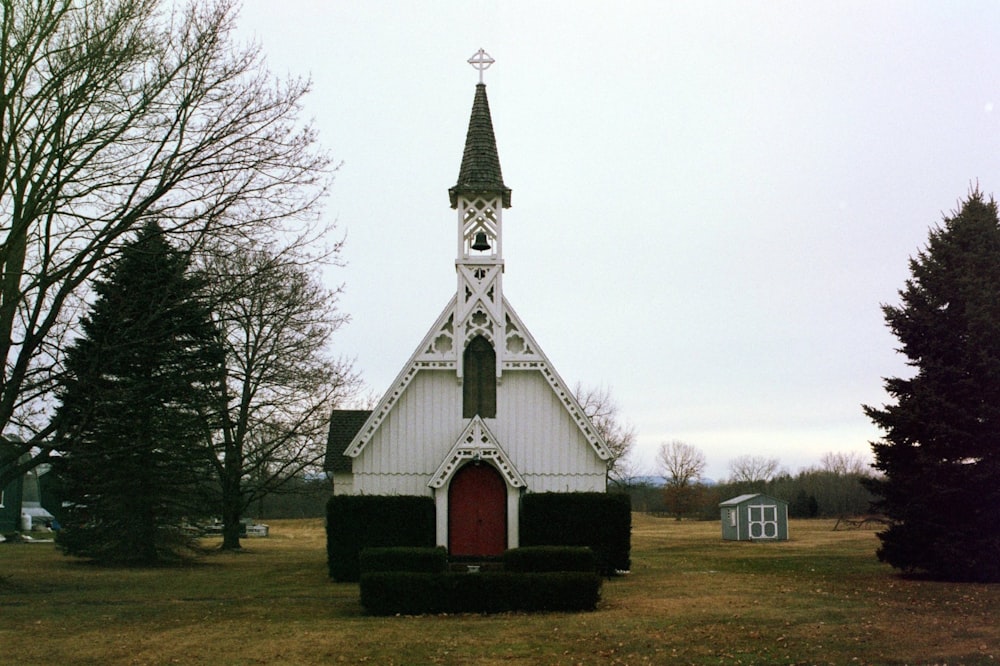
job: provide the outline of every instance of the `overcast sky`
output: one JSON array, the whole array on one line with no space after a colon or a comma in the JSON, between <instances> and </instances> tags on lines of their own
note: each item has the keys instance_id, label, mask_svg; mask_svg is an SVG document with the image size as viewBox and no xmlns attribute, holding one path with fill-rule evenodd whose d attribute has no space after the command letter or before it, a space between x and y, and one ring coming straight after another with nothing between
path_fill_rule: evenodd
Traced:
<instances>
[{"instance_id":1,"label":"overcast sky","mask_svg":"<svg viewBox=\"0 0 1000 666\"><path fill-rule=\"evenodd\" d=\"M817 463L825 451L867 453L878 432L862 414L861 403L884 404L882 378L908 372L883 321L880 304L897 302L911 256L924 246L929 231L976 185L991 195L1000 190L1000 2L722 2L452 1L244 0L239 36L260 41L274 73L311 76L314 85L305 109L340 168L325 213L347 237L344 266L329 277L347 289L339 305L353 320L336 335L336 344L379 394L387 388L455 291L455 217L446 194L457 178L477 75L466 61L481 46L497 60L485 76L504 177L514 204L504 215L505 294L568 385L610 386L625 418L638 430L637 462L653 473L658 444L678 438L704 451L708 477L724 478L731 459L743 453L778 458L791 473Z\"/></svg>"}]
</instances>

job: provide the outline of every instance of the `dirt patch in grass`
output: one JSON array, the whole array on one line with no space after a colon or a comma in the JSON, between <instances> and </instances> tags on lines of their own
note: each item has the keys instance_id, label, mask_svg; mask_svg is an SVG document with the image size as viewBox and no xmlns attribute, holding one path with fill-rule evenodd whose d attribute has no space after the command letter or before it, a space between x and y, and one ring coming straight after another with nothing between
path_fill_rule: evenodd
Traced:
<instances>
[{"instance_id":1,"label":"dirt patch in grass","mask_svg":"<svg viewBox=\"0 0 1000 666\"><path fill-rule=\"evenodd\" d=\"M0 644L5 655L18 655L14 663L131 664L362 663L385 664L751 664L771 663L846 664L991 664L1000 658L1000 586L938 583L904 579L876 561L874 530L833 531L833 521L792 521L790 541L771 543L722 542L718 523L681 522L635 515L633 531L633 572L605 582L598 610L590 613L511 614L373 618L362 615L357 585L332 583L327 577L322 520L274 521L267 539L246 539L241 553L212 552L219 542L206 540L210 553L191 566L138 570L87 567L59 554L49 543L0 548Z\"/></svg>"}]
</instances>

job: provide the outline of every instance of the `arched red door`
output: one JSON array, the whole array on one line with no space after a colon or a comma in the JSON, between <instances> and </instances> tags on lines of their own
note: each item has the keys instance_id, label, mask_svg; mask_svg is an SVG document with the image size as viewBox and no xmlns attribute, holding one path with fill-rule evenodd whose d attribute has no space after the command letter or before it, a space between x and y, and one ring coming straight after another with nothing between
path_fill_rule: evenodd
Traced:
<instances>
[{"instance_id":1,"label":"arched red door","mask_svg":"<svg viewBox=\"0 0 1000 666\"><path fill-rule=\"evenodd\" d=\"M502 554L507 545L506 483L500 474L489 464L476 462L467 464L457 471L449 486L449 551L452 556L492 556Z\"/></svg>"}]
</instances>

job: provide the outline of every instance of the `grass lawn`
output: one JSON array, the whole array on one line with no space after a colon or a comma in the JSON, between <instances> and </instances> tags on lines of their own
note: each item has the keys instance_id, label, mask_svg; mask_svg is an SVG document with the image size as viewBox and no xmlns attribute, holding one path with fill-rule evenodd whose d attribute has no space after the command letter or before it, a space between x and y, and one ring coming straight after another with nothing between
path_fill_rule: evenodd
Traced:
<instances>
[{"instance_id":1,"label":"grass lawn","mask_svg":"<svg viewBox=\"0 0 1000 666\"><path fill-rule=\"evenodd\" d=\"M767 543L722 542L718 523L684 522L634 515L632 574L605 582L597 612L486 616L472 615L370 618L362 614L356 584L331 583L326 574L324 529L320 520L273 521L270 538L245 540L242 554L213 553L188 566L137 570L98 568L60 555L51 544L0 545L0 663L5 664L469 664L992 664L1000 660L1000 585L948 584L904 579L874 558L877 540L873 530L833 531L833 521L791 521L789 542Z\"/></svg>"}]
</instances>

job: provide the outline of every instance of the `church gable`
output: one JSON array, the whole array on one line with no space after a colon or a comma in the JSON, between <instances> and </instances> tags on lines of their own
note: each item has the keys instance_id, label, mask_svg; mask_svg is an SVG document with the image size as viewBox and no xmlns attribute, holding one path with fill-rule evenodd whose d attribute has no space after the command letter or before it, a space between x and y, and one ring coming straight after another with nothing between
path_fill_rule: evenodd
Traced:
<instances>
[{"instance_id":1,"label":"church gable","mask_svg":"<svg viewBox=\"0 0 1000 666\"><path fill-rule=\"evenodd\" d=\"M611 457L605 443L566 384L555 370L530 333L508 302L504 298L503 303L505 339L503 372L537 372L545 381L564 410L594 453L603 461ZM426 335L409 362L346 450L345 455L355 458L362 452L418 373L425 370L454 370L460 351L454 346L453 327L456 303L454 298ZM465 382L476 379L464 377L460 386L465 386Z\"/></svg>"}]
</instances>

